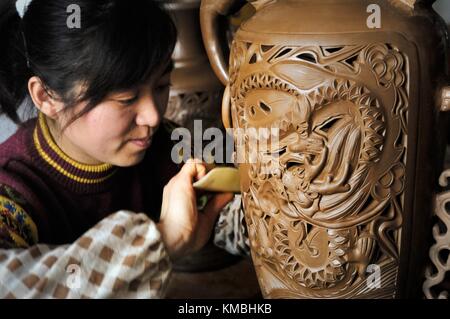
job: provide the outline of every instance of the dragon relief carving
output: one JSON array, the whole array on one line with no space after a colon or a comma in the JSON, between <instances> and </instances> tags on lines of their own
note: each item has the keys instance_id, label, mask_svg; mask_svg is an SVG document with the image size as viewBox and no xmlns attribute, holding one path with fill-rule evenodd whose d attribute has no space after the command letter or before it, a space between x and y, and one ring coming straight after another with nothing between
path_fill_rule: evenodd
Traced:
<instances>
[{"instance_id":1,"label":"dragon relief carving","mask_svg":"<svg viewBox=\"0 0 450 319\"><path fill-rule=\"evenodd\" d=\"M400 248L406 151L408 97L406 57L394 47L382 43L376 44L333 47L308 46L294 47L255 44L236 41L232 45L230 65L230 83L232 119L234 128L279 128L280 132L278 145L266 140L267 149L258 150L256 163L239 166L244 175L249 180L243 190L244 207L254 262L257 270L264 297L325 298L394 298ZM367 283L367 266L373 264L380 266L382 286L373 290ZM242 146L248 159L252 146L245 142Z\"/></svg>"}]
</instances>

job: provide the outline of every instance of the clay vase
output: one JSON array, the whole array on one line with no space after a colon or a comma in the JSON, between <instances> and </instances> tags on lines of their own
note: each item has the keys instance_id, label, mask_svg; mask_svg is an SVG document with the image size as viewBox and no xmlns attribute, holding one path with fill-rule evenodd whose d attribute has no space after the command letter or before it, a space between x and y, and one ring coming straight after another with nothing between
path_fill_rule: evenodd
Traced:
<instances>
[{"instance_id":1,"label":"clay vase","mask_svg":"<svg viewBox=\"0 0 450 319\"><path fill-rule=\"evenodd\" d=\"M221 127L220 112L216 111L221 102L224 87L215 75L210 65L203 45L200 28L199 17L200 0L159 0L161 5L172 17L177 27L178 39L173 55L174 67L171 78L172 84L169 101L165 117L181 127L188 128L192 133L194 129L194 120L201 120L203 130L212 127ZM200 272L221 269L235 263L241 259L215 246L211 240L201 251L180 259L173 266L175 271L184 272Z\"/></svg>"},{"instance_id":2,"label":"clay vase","mask_svg":"<svg viewBox=\"0 0 450 319\"><path fill-rule=\"evenodd\" d=\"M172 57L174 62L174 68L171 79L172 84L168 106L165 117L179 125L187 128L192 131L194 120L202 120L203 129L205 128L221 126L220 115L217 111L217 106L220 105L224 87L215 75L210 65L203 45L200 27L199 16L200 0L160 0L161 4L171 15L177 27L178 35L178 40Z\"/></svg>"},{"instance_id":3,"label":"clay vase","mask_svg":"<svg viewBox=\"0 0 450 319\"><path fill-rule=\"evenodd\" d=\"M279 143L271 143L272 135L259 135L259 143L267 148L258 150L256 162L250 160L251 147L246 138L237 146L246 160L239 164L243 202L254 264L263 296L267 298L397 298L420 297L431 234L433 198L443 161L449 93L446 62L447 32L445 23L431 8L433 1L393 0L366 1L340 0L267 0L251 1L257 12L243 23L234 38L228 63L219 43L217 20L232 11L237 1L203 0L201 10L202 33L210 61L218 77L227 87L222 106L224 126L243 129L244 133L253 128L279 128Z\"/></svg>"}]
</instances>

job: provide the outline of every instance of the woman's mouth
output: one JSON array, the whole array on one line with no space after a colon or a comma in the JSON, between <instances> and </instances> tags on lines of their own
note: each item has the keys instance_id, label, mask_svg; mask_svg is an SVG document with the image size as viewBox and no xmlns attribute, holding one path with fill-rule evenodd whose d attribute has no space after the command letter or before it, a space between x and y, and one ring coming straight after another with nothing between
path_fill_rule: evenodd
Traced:
<instances>
[{"instance_id":1,"label":"woman's mouth","mask_svg":"<svg viewBox=\"0 0 450 319\"><path fill-rule=\"evenodd\" d=\"M140 139L136 139L130 140L131 143L136 146L140 148L144 149L148 148L151 144L152 139L150 138L152 137L147 137L149 138Z\"/></svg>"}]
</instances>

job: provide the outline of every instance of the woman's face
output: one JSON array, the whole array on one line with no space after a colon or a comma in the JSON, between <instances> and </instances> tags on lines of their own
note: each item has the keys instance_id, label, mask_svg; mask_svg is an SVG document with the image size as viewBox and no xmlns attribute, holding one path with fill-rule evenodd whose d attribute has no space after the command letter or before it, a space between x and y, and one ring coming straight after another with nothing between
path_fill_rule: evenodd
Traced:
<instances>
[{"instance_id":1,"label":"woman's face","mask_svg":"<svg viewBox=\"0 0 450 319\"><path fill-rule=\"evenodd\" d=\"M125 167L134 165L140 162L143 158L152 141L152 137L156 131L167 106L170 86L170 67L160 72L146 83L133 90L112 93L105 98L100 104L68 126L59 136L58 144L67 155L80 162L94 165L102 163L107 163L117 166ZM76 106L73 110L75 114L83 108L84 104Z\"/></svg>"}]
</instances>

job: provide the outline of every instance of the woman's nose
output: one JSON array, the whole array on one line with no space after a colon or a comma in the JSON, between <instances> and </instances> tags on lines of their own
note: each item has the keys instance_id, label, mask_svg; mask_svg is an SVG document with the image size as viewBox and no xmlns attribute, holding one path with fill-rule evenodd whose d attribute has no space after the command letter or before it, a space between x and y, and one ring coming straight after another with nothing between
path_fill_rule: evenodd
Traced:
<instances>
[{"instance_id":1,"label":"woman's nose","mask_svg":"<svg viewBox=\"0 0 450 319\"><path fill-rule=\"evenodd\" d=\"M154 100L152 96L147 96L141 100L138 106L136 119L136 123L138 126L142 126L157 127L161 120L161 115Z\"/></svg>"}]
</instances>

